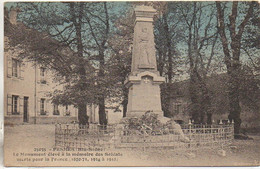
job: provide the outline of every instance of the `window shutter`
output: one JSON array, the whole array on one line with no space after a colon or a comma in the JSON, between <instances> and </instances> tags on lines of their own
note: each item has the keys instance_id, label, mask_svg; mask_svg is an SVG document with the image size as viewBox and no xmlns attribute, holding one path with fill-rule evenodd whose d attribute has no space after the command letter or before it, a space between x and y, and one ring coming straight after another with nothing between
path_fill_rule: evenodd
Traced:
<instances>
[{"instance_id":1,"label":"window shutter","mask_svg":"<svg viewBox=\"0 0 260 169\"><path fill-rule=\"evenodd\" d=\"M17 61L17 77L20 78L21 76L21 62L19 61Z\"/></svg>"},{"instance_id":2,"label":"window shutter","mask_svg":"<svg viewBox=\"0 0 260 169\"><path fill-rule=\"evenodd\" d=\"M18 96L17 101L17 113L20 114L20 100Z\"/></svg>"},{"instance_id":3,"label":"window shutter","mask_svg":"<svg viewBox=\"0 0 260 169\"><path fill-rule=\"evenodd\" d=\"M37 97L37 114L40 115L40 102L41 104L40 100L41 102L40 98Z\"/></svg>"},{"instance_id":4,"label":"window shutter","mask_svg":"<svg viewBox=\"0 0 260 169\"><path fill-rule=\"evenodd\" d=\"M20 112L19 110L20 114L23 114L23 110L24 102L23 96L19 96L19 108Z\"/></svg>"},{"instance_id":5,"label":"window shutter","mask_svg":"<svg viewBox=\"0 0 260 169\"><path fill-rule=\"evenodd\" d=\"M50 100L46 99L44 105L45 111L47 112L46 115L49 115L50 112L49 107L50 103L49 105L49 101Z\"/></svg>"},{"instance_id":6,"label":"window shutter","mask_svg":"<svg viewBox=\"0 0 260 169\"><path fill-rule=\"evenodd\" d=\"M19 62L19 76L22 81L24 78L24 68L25 64L23 63L21 62L23 61Z\"/></svg>"},{"instance_id":7,"label":"window shutter","mask_svg":"<svg viewBox=\"0 0 260 169\"><path fill-rule=\"evenodd\" d=\"M8 56L7 57L7 77L12 77L12 58Z\"/></svg>"},{"instance_id":8,"label":"window shutter","mask_svg":"<svg viewBox=\"0 0 260 169\"><path fill-rule=\"evenodd\" d=\"M12 95L9 95L8 93L7 98L7 115L11 115L12 113Z\"/></svg>"},{"instance_id":9,"label":"window shutter","mask_svg":"<svg viewBox=\"0 0 260 169\"><path fill-rule=\"evenodd\" d=\"M48 74L48 70L49 69L45 68L45 73L43 79L46 81L46 85L49 85L47 77L49 76L47 76Z\"/></svg>"}]
</instances>

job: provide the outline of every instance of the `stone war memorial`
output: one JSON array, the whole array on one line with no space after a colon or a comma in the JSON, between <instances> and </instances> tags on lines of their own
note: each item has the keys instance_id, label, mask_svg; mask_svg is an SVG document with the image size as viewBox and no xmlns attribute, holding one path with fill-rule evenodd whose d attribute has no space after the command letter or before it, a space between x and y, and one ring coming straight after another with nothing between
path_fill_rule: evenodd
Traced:
<instances>
[{"instance_id":1,"label":"stone war memorial","mask_svg":"<svg viewBox=\"0 0 260 169\"><path fill-rule=\"evenodd\" d=\"M4 57L4 76L5 83L4 102L5 134L4 147L5 165L9 167L46 166L64 167L119 166L241 166L259 165L259 133L249 135L245 132L257 130L258 107L260 90L258 84L258 58L254 58L256 49L254 48L255 40L252 35L257 32L256 16L259 5L253 2L177 2L173 1L131 2L74 2L30 2L26 3L16 2L6 2L4 12L4 40L5 44ZM243 50L236 51L240 43L251 58L247 59ZM239 43L235 42L240 38ZM234 84L239 80L239 84Z\"/></svg>"},{"instance_id":2,"label":"stone war memorial","mask_svg":"<svg viewBox=\"0 0 260 169\"><path fill-rule=\"evenodd\" d=\"M126 116L129 117L139 116L139 117L148 111L152 111L153 113L158 114L162 119L163 115L161 104L160 84L164 82L165 78L160 76L157 70L157 66L155 53L155 49L153 23L153 18L157 11L150 6L137 6L135 9L135 15L133 49L132 59L131 72L126 81L125 84L129 89L128 99L127 112Z\"/></svg>"}]
</instances>

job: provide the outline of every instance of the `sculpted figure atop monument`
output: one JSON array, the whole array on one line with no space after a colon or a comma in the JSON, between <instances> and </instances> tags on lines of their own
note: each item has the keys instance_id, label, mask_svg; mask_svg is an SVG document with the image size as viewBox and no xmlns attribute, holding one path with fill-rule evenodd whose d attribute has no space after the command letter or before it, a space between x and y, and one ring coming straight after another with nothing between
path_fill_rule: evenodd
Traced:
<instances>
[{"instance_id":1,"label":"sculpted figure atop monument","mask_svg":"<svg viewBox=\"0 0 260 169\"><path fill-rule=\"evenodd\" d=\"M148 37L147 28L142 28L142 31L139 37L140 38L139 41L139 49L140 53L139 58L139 63L138 67L141 68L150 68L152 67L151 62L151 55L149 51L149 41Z\"/></svg>"},{"instance_id":2,"label":"sculpted figure atop monument","mask_svg":"<svg viewBox=\"0 0 260 169\"><path fill-rule=\"evenodd\" d=\"M150 6L146 6L142 5L143 6L137 6L135 9L135 18L134 39L133 53L132 62L132 72L134 73L142 71L149 70L157 71L155 52L154 36L153 31L153 17L156 13L155 9L154 8Z\"/></svg>"}]
</instances>

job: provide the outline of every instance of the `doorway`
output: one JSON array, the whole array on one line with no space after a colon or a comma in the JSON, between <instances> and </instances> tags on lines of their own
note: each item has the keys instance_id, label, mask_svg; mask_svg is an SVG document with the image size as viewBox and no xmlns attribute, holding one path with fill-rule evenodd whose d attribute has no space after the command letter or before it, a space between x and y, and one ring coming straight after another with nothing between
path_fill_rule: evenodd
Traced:
<instances>
[{"instance_id":1,"label":"doorway","mask_svg":"<svg viewBox=\"0 0 260 169\"><path fill-rule=\"evenodd\" d=\"M29 98L30 97L24 97L24 113L23 120L24 122L28 122L28 106L29 102L28 104Z\"/></svg>"}]
</instances>

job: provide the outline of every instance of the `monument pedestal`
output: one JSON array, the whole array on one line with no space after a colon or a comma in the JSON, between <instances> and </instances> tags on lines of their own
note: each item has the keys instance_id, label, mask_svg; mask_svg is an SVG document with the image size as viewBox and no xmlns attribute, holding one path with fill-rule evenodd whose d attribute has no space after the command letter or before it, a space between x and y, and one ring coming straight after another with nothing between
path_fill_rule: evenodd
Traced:
<instances>
[{"instance_id":1,"label":"monument pedestal","mask_svg":"<svg viewBox=\"0 0 260 169\"><path fill-rule=\"evenodd\" d=\"M127 80L125 85L129 88L128 101L126 117L139 117L144 114L146 113L144 112L150 111L161 116L163 116L163 112L161 106L160 86L159 85L164 82L165 79L155 73L148 71L143 71L145 72L141 72L136 75L130 75Z\"/></svg>"}]
</instances>

